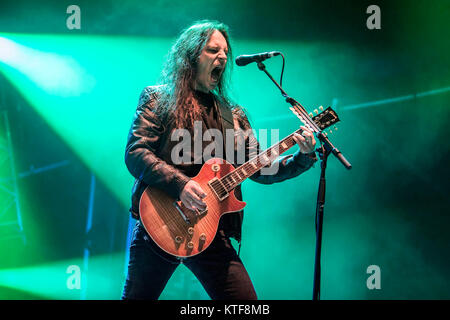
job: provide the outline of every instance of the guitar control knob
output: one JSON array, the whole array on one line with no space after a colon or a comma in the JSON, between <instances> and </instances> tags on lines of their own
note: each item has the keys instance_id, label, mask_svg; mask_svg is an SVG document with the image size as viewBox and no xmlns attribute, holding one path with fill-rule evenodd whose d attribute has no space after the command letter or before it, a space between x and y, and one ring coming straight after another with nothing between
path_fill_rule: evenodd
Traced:
<instances>
[{"instance_id":1,"label":"guitar control knob","mask_svg":"<svg viewBox=\"0 0 450 320\"><path fill-rule=\"evenodd\" d=\"M206 239L206 235L203 233L202 233L199 238L201 241L205 241Z\"/></svg>"},{"instance_id":2,"label":"guitar control knob","mask_svg":"<svg viewBox=\"0 0 450 320\"><path fill-rule=\"evenodd\" d=\"M195 234L194 233L194 228L190 227L188 229L188 233L191 235Z\"/></svg>"},{"instance_id":3,"label":"guitar control knob","mask_svg":"<svg viewBox=\"0 0 450 320\"><path fill-rule=\"evenodd\" d=\"M176 244L177 243L181 243L183 241L183 237L179 236L176 236L175 239Z\"/></svg>"},{"instance_id":4,"label":"guitar control knob","mask_svg":"<svg viewBox=\"0 0 450 320\"><path fill-rule=\"evenodd\" d=\"M191 240L187 245L188 248L191 249L194 247L194 244Z\"/></svg>"}]
</instances>

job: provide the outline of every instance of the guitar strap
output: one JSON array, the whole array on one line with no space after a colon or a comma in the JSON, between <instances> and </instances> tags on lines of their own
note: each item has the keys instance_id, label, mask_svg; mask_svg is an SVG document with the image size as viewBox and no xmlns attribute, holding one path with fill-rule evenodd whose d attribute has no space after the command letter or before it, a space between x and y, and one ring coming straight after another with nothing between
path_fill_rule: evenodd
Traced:
<instances>
[{"instance_id":1,"label":"guitar strap","mask_svg":"<svg viewBox=\"0 0 450 320\"><path fill-rule=\"evenodd\" d=\"M215 100L216 110L218 110L219 116L219 120L221 123L221 127L224 146L223 153L224 151L223 158L227 160L227 144L226 146L227 140L226 131L230 129L234 131L234 124L233 115L231 109L225 105L221 104L216 101ZM234 150L235 146L233 145L232 147L228 146L230 150ZM234 142L234 134L233 136L233 144Z\"/></svg>"},{"instance_id":2,"label":"guitar strap","mask_svg":"<svg viewBox=\"0 0 450 320\"><path fill-rule=\"evenodd\" d=\"M234 123L233 116L232 112L230 108L219 103L215 102L217 109L219 113L219 117L222 125L222 132L224 147L225 156L226 154L225 150L227 150L226 141L226 130L230 129L234 130ZM231 220L232 228L238 232L237 234L231 235L239 242L239 246L238 255L240 254L241 242L241 234L243 218L243 211L233 214L229 213L233 216ZM242 193L239 186L234 190L237 198L242 201ZM233 146L233 151L235 146ZM234 144L234 138L233 141Z\"/></svg>"},{"instance_id":3,"label":"guitar strap","mask_svg":"<svg viewBox=\"0 0 450 320\"><path fill-rule=\"evenodd\" d=\"M219 106L219 114L221 118L222 122L222 134L225 139L225 134L227 129L234 129L234 124L232 112L229 107L223 106L221 105L223 104L218 104Z\"/></svg>"}]
</instances>

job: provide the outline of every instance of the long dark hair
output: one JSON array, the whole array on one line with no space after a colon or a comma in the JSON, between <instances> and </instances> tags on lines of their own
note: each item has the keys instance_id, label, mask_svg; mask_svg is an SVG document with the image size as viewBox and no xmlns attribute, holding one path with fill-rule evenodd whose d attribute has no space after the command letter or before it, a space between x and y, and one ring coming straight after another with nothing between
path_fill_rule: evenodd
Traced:
<instances>
[{"instance_id":1,"label":"long dark hair","mask_svg":"<svg viewBox=\"0 0 450 320\"><path fill-rule=\"evenodd\" d=\"M227 92L232 63L232 53L228 33L228 27L224 24L217 21L203 20L194 23L193 25L182 31L180 35L169 51L167 59L162 71L161 75L157 107L155 112L167 118L167 115L173 116L176 127L180 128L190 126L192 126L194 121L198 120L201 112L192 102L193 84L196 77L198 59L203 49L213 33L217 30L222 33L227 42L228 50L226 67L213 93L216 102L226 106L232 109L232 104Z\"/></svg>"}]
</instances>

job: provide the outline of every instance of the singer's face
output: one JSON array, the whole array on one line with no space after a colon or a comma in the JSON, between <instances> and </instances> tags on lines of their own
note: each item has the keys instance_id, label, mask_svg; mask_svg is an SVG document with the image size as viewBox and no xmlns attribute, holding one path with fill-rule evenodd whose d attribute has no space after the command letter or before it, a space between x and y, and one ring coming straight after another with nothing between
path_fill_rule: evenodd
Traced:
<instances>
[{"instance_id":1,"label":"singer's face","mask_svg":"<svg viewBox=\"0 0 450 320\"><path fill-rule=\"evenodd\" d=\"M199 57L197 67L197 72L195 80L195 89L205 92L213 91L218 84L226 65L227 61L228 46L225 38L220 31L215 30L202 51Z\"/></svg>"}]
</instances>

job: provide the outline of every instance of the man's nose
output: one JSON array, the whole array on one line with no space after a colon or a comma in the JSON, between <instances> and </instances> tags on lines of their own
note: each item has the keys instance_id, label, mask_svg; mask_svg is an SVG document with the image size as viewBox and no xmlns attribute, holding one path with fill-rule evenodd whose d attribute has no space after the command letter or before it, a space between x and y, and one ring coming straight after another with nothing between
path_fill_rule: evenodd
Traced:
<instances>
[{"instance_id":1,"label":"man's nose","mask_svg":"<svg viewBox=\"0 0 450 320\"><path fill-rule=\"evenodd\" d=\"M218 59L222 61L220 62L222 62L226 63L227 59L227 56L225 52L221 51L219 54Z\"/></svg>"}]
</instances>

